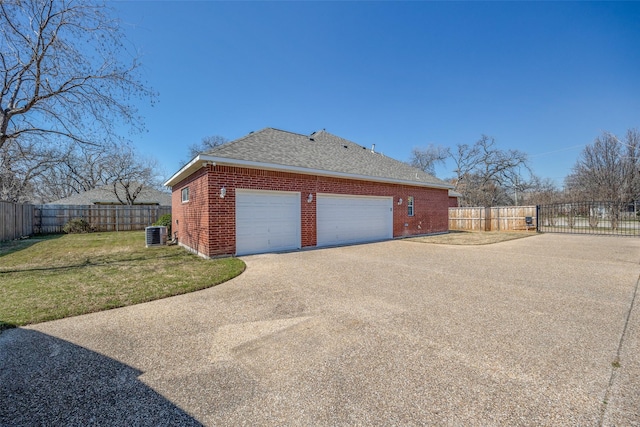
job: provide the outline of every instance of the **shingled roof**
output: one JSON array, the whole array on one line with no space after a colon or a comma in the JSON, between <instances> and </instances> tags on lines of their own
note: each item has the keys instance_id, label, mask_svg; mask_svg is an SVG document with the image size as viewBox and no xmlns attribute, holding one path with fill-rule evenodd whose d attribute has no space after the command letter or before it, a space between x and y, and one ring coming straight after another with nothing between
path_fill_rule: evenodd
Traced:
<instances>
[{"instance_id":1,"label":"shingled roof","mask_svg":"<svg viewBox=\"0 0 640 427\"><path fill-rule=\"evenodd\" d=\"M209 161L224 164L235 164L260 168L332 176L444 188L452 188L451 185L420 170L370 149L322 130L308 135L304 135L271 128L267 128L212 149L197 157L172 177L165 185L173 185L183 178L195 161Z\"/></svg>"}]
</instances>

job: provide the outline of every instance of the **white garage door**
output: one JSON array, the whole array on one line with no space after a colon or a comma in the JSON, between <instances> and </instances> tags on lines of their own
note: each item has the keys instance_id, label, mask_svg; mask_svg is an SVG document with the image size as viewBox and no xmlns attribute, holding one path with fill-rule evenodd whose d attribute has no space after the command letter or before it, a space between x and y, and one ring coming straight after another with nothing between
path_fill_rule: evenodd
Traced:
<instances>
[{"instance_id":1,"label":"white garage door","mask_svg":"<svg viewBox=\"0 0 640 427\"><path fill-rule=\"evenodd\" d=\"M268 252L297 249L301 248L301 226L300 193L288 192L246 190L237 189L236 194L236 254L241 255Z\"/></svg>"},{"instance_id":2,"label":"white garage door","mask_svg":"<svg viewBox=\"0 0 640 427\"><path fill-rule=\"evenodd\" d=\"M391 239L393 235L393 197L346 196L340 195L318 194L317 199L317 245L322 246L372 241L378 240Z\"/></svg>"}]
</instances>

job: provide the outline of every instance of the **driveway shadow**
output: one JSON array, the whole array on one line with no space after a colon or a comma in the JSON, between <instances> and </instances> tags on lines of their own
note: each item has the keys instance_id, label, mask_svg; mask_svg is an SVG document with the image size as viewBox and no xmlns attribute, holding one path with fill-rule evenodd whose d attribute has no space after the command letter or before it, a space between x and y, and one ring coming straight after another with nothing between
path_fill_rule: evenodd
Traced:
<instances>
[{"instance_id":1,"label":"driveway shadow","mask_svg":"<svg viewBox=\"0 0 640 427\"><path fill-rule=\"evenodd\" d=\"M138 379L142 372L115 360L60 339L35 331L17 328L3 331L0 338L0 425L19 426L61 425L70 426L105 425L170 426L201 426L201 424L181 409L150 388Z\"/></svg>"}]
</instances>

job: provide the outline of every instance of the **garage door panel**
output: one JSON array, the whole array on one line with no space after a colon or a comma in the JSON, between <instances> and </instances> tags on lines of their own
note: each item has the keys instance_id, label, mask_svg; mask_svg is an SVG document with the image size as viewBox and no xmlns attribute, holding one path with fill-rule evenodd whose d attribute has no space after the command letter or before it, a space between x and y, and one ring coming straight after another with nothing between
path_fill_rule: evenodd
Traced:
<instances>
[{"instance_id":1,"label":"garage door panel","mask_svg":"<svg viewBox=\"0 0 640 427\"><path fill-rule=\"evenodd\" d=\"M236 190L236 251L238 255L284 250L296 249L300 248L300 194L291 192L262 191L246 190Z\"/></svg>"},{"instance_id":2,"label":"garage door panel","mask_svg":"<svg viewBox=\"0 0 640 427\"><path fill-rule=\"evenodd\" d=\"M376 197L329 195L319 194L317 198L317 234L318 246L322 246L370 241L381 240L392 238L393 228L392 197Z\"/></svg>"}]
</instances>

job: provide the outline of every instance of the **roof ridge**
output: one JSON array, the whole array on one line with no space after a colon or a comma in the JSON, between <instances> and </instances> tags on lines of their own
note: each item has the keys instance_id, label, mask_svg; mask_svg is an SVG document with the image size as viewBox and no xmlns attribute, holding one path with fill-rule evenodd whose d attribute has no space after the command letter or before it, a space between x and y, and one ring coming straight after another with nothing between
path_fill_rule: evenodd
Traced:
<instances>
[{"instance_id":1,"label":"roof ridge","mask_svg":"<svg viewBox=\"0 0 640 427\"><path fill-rule=\"evenodd\" d=\"M315 133L314 136L315 136L320 133L320 134L324 134L329 137L332 138L339 140L341 144L342 143L345 142L359 147L363 147L366 148L366 147L355 142L337 135L331 133L327 131L325 130L327 129L323 129L320 131Z\"/></svg>"},{"instance_id":2,"label":"roof ridge","mask_svg":"<svg viewBox=\"0 0 640 427\"><path fill-rule=\"evenodd\" d=\"M214 155L219 152L223 152L236 145L250 138L254 138L269 131L273 131L277 133L288 134L297 137L297 138L312 139L313 134L307 135L295 132L280 129L272 127L265 127L257 131L252 131L245 135L241 137L210 149L200 154Z\"/></svg>"},{"instance_id":3,"label":"roof ridge","mask_svg":"<svg viewBox=\"0 0 640 427\"><path fill-rule=\"evenodd\" d=\"M256 135L264 132L270 130L304 137L308 137L307 135L280 129L272 127L265 127L257 131L251 131L247 134L231 141L213 148L204 153L211 153L217 151L221 147L229 146L245 140L248 138L256 136Z\"/></svg>"},{"instance_id":4,"label":"roof ridge","mask_svg":"<svg viewBox=\"0 0 640 427\"><path fill-rule=\"evenodd\" d=\"M252 131L245 135L225 143L212 148L199 154L206 154L215 153L216 151L220 151L221 147L227 147L233 145L250 137L255 135L255 134L263 132L269 129L274 129L269 127L265 127L257 131Z\"/></svg>"},{"instance_id":5,"label":"roof ridge","mask_svg":"<svg viewBox=\"0 0 640 427\"><path fill-rule=\"evenodd\" d=\"M269 127L262 130L264 130L269 129L285 133L287 133L299 136L308 137L308 135L303 134L296 132L294 132L277 128Z\"/></svg>"}]
</instances>

